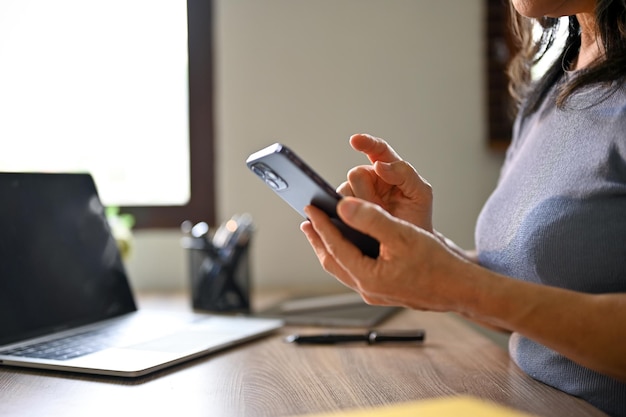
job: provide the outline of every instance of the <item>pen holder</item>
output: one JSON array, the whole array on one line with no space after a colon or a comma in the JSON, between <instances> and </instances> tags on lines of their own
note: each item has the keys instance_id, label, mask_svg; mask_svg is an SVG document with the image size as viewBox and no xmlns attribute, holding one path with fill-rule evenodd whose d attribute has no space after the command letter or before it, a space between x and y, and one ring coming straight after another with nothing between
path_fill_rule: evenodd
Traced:
<instances>
[{"instance_id":1,"label":"pen holder","mask_svg":"<svg viewBox=\"0 0 626 417\"><path fill-rule=\"evenodd\" d=\"M250 301L251 285L249 253L251 238L251 228L244 231L240 230L237 235L233 234L223 246L217 246L206 236L196 237L190 236L183 238L182 245L188 251L189 273L192 305L193 309L222 313L250 313Z\"/></svg>"}]
</instances>

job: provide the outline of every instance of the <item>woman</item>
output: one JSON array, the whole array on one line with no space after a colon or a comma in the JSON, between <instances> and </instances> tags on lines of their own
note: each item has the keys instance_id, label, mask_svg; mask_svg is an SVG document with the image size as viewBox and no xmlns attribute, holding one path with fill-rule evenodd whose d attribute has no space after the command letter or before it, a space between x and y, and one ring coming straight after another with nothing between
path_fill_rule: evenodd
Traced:
<instances>
[{"instance_id":1,"label":"woman","mask_svg":"<svg viewBox=\"0 0 626 417\"><path fill-rule=\"evenodd\" d=\"M517 32L523 45L510 70L512 90L520 105L513 138L497 188L483 208L476 227L476 252L463 251L432 228L432 193L430 185L384 141L364 134L351 137L352 148L367 155L372 165L354 167L338 190L348 197L339 202L338 213L347 224L380 240L380 257L369 259L342 237L323 212L311 206L306 209L309 220L300 225L325 270L356 291L370 304L399 305L415 309L455 312L487 325L511 331L510 352L514 361L532 377L585 400L613 416L626 416L626 191L626 0L512 0ZM570 15L568 43L552 67L536 85L529 80L531 64L551 46L557 18ZM538 44L532 41L530 19L537 19L545 31Z\"/></svg>"}]
</instances>

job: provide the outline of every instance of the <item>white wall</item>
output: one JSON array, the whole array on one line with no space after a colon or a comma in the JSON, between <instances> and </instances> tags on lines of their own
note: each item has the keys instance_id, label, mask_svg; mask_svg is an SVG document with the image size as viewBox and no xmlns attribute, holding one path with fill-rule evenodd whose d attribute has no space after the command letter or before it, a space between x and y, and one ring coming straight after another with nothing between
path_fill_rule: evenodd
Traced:
<instances>
[{"instance_id":1,"label":"white wall","mask_svg":"<svg viewBox=\"0 0 626 417\"><path fill-rule=\"evenodd\" d=\"M257 227L252 256L254 279L257 287L293 286L334 287L339 285L322 271L299 228L301 218L247 170L244 161L250 153L277 140L286 143L335 186L344 180L347 169L367 161L349 148L348 138L352 133L367 132L385 138L431 182L435 191L435 227L464 247L472 247L474 222L481 206L495 184L502 157L488 150L485 140L483 83L482 0L215 0L216 123L217 155L217 205L219 221L239 212L251 212ZM136 232L134 255L128 267L137 287L178 287L186 284L186 264L176 231Z\"/></svg>"}]
</instances>

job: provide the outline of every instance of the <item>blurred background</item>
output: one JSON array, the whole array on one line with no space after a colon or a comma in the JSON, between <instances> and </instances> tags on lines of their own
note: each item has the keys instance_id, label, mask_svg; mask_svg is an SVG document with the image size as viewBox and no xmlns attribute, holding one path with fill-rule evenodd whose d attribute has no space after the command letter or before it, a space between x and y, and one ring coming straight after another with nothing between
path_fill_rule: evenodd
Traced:
<instances>
[{"instance_id":1,"label":"blurred background","mask_svg":"<svg viewBox=\"0 0 626 417\"><path fill-rule=\"evenodd\" d=\"M298 226L302 219L246 168L244 162L249 154L276 141L286 143L334 186L343 182L348 168L368 161L349 147L348 138L352 133L367 132L384 138L433 185L435 193L435 227L463 247L472 248L474 224L481 207L495 184L503 156L488 148L485 129L483 0L428 0L354 0L290 1L223 0L215 2L215 45L217 216L220 221L234 213L249 212L254 218L257 230L252 246L253 284L258 287L301 286L315 290L339 285L322 270ZM178 248L176 232L135 232L135 252L129 263L131 276L140 287L184 285L185 258Z\"/></svg>"},{"instance_id":2,"label":"blurred background","mask_svg":"<svg viewBox=\"0 0 626 417\"><path fill-rule=\"evenodd\" d=\"M213 150L214 222L219 223L238 213L251 213L256 227L251 254L253 286L257 288L298 287L316 292L342 288L322 270L298 226L302 219L245 167L247 155L276 141L286 143L334 186L342 183L349 168L368 161L350 149L348 139L351 134L365 132L387 139L435 188L434 227L465 248L472 248L475 219L495 184L504 153L494 151L488 146L485 85L485 2L481 0L315 0L216 0L212 1L213 116ZM188 266L179 228L157 228L134 229L131 253L126 262L133 285L140 290L179 290L187 288ZM160 175L168 172L168 165L158 164ZM133 163L141 165L145 161L136 157ZM0 146L10 142L0 136ZM158 77L150 85L158 87Z\"/></svg>"}]
</instances>

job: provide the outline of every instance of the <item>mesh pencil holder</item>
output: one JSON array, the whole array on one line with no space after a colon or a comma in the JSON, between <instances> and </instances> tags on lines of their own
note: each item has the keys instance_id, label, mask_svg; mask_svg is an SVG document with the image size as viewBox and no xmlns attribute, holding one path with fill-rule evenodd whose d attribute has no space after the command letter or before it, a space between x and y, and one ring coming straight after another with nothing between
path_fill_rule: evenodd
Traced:
<instances>
[{"instance_id":1,"label":"mesh pencil holder","mask_svg":"<svg viewBox=\"0 0 626 417\"><path fill-rule=\"evenodd\" d=\"M192 307L197 310L224 313L250 313L251 280L249 255L252 232L250 226L244 230L230 234L222 246L218 246L205 236L199 237L190 236L183 238L182 243L188 254L190 284Z\"/></svg>"}]
</instances>

